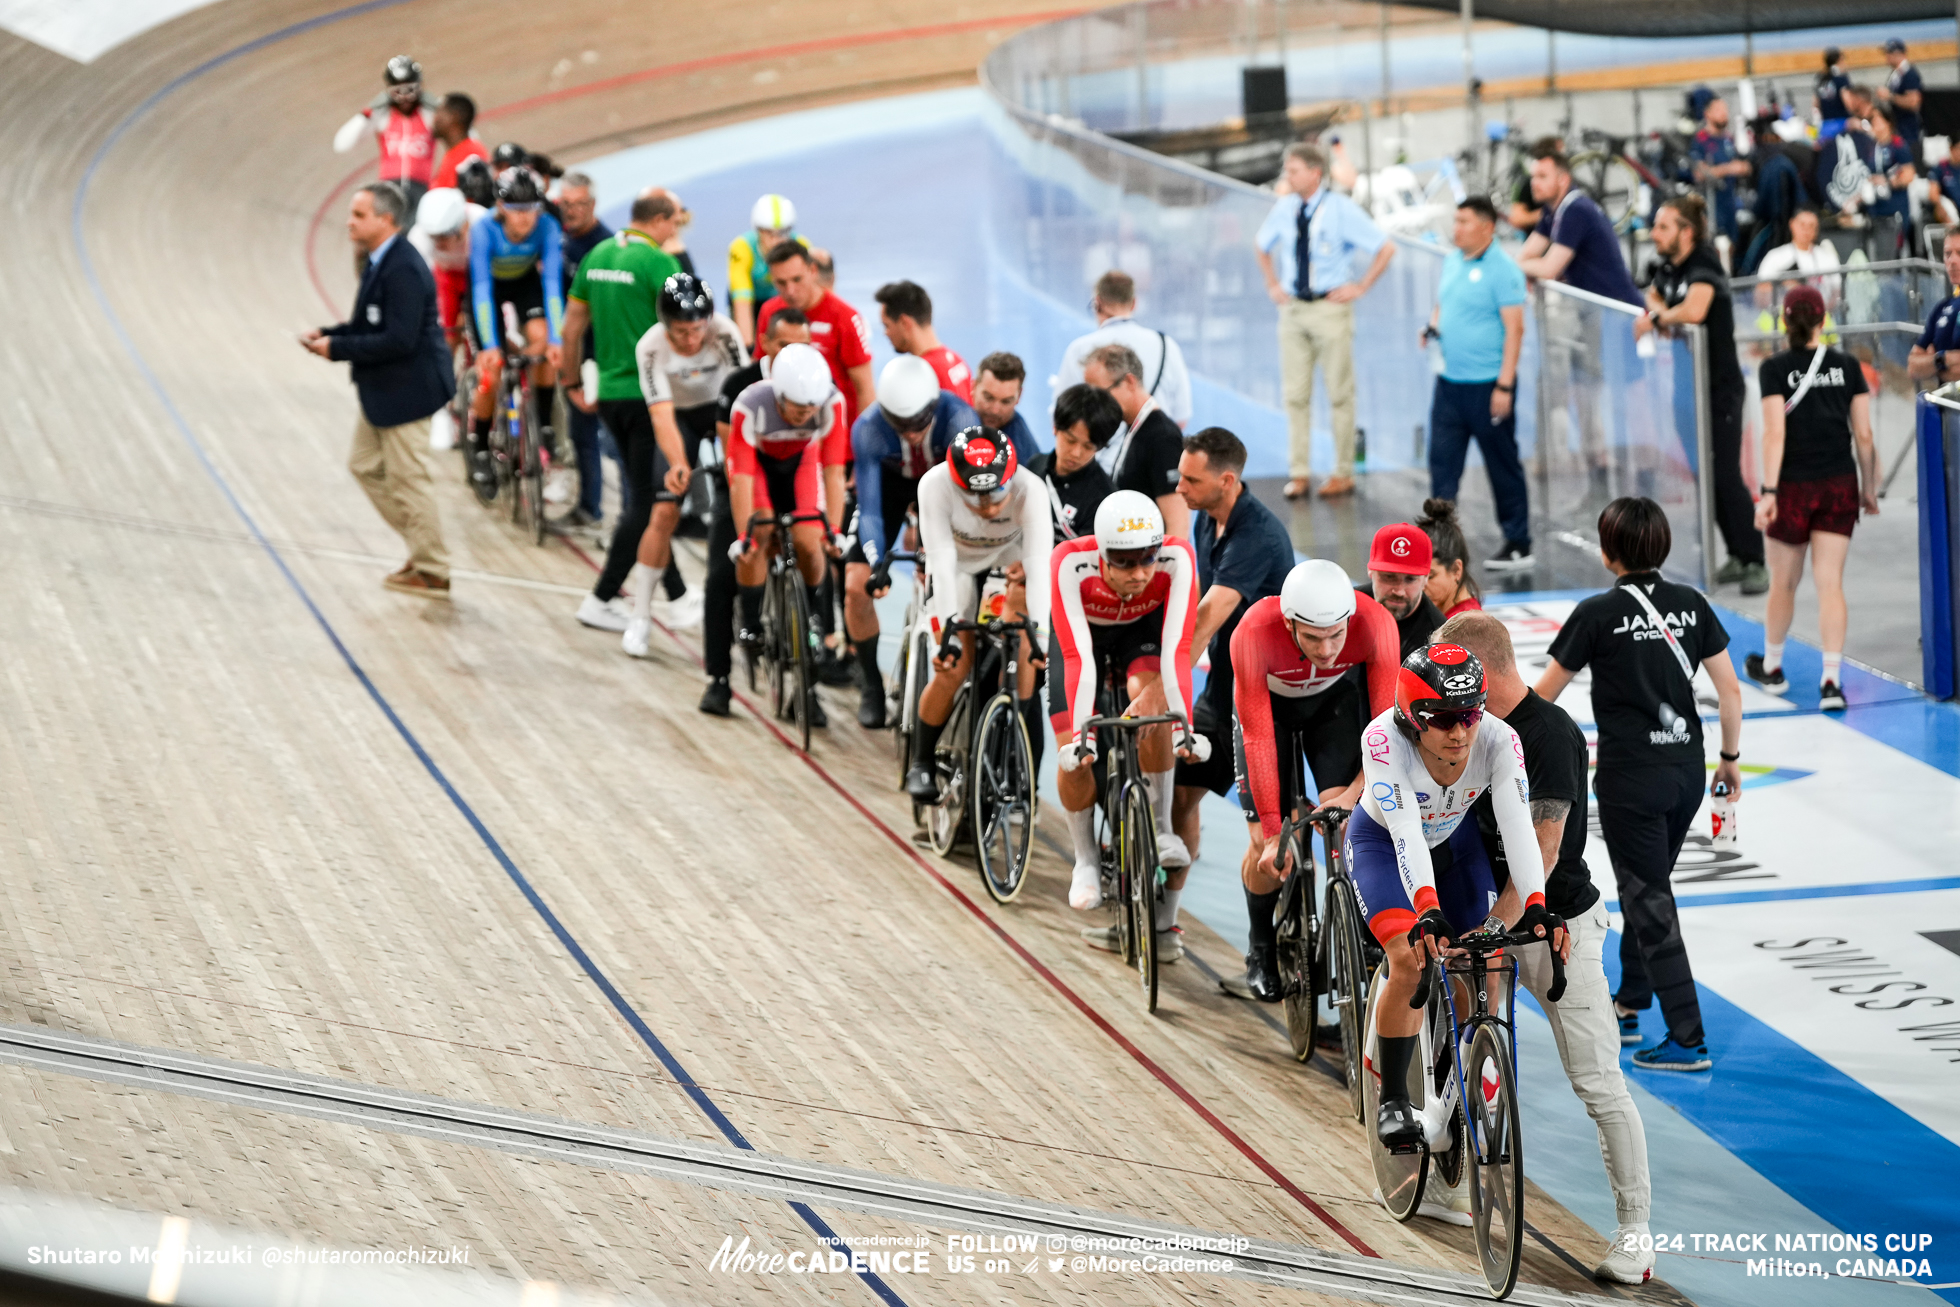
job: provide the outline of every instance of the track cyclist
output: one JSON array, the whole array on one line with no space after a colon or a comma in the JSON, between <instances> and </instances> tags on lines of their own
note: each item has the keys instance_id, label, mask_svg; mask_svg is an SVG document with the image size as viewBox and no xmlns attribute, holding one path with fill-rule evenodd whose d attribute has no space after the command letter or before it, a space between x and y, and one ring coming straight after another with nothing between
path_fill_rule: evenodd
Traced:
<instances>
[{"instance_id":1,"label":"track cyclist","mask_svg":"<svg viewBox=\"0 0 1960 1307\"><path fill-rule=\"evenodd\" d=\"M767 379L748 386L734 404L727 443L727 470L733 521L741 533L728 552L735 561L738 587L763 587L776 527L772 524L750 524L754 514L823 512L831 535L841 527L845 501L844 482L850 447L843 397L834 386L829 365L813 345L789 344L777 353ZM826 571L824 523L800 522L792 530L793 545L813 613L819 607L816 591ZM821 705L812 700L814 726L827 725Z\"/></svg>"},{"instance_id":2,"label":"track cyclist","mask_svg":"<svg viewBox=\"0 0 1960 1307\"><path fill-rule=\"evenodd\" d=\"M1531 819L1528 783L1520 738L1500 718L1485 716L1486 681L1480 660L1456 644L1432 644L1408 656L1397 675L1395 705L1370 721L1362 738L1364 791L1347 827L1345 851L1363 914L1386 953L1389 973L1377 1009L1381 1094L1376 1131L1385 1148L1407 1150L1422 1140L1422 1124L1406 1094L1408 1069L1416 1050L1422 1012L1409 1008L1423 971L1459 934L1480 927L1499 901L1492 866L1470 808L1479 795L1488 793L1512 879L1524 908L1515 929L1532 932L1566 955L1571 949L1562 921L1545 907L1544 863Z\"/></svg>"},{"instance_id":3,"label":"track cyclist","mask_svg":"<svg viewBox=\"0 0 1960 1307\"><path fill-rule=\"evenodd\" d=\"M476 332L479 385L471 408L473 477L491 476L485 458L493 404L503 362L501 308L511 304L525 336L527 352L545 358L532 373L543 446L554 445L551 424L563 318L561 233L558 221L542 211L545 187L541 178L527 167L516 166L499 173L495 185L496 206L470 229L472 323Z\"/></svg>"},{"instance_id":4,"label":"track cyclist","mask_svg":"<svg viewBox=\"0 0 1960 1307\"><path fill-rule=\"evenodd\" d=\"M1242 878L1251 926L1244 985L1227 981L1227 989L1262 1002L1279 1002L1283 989L1277 965L1274 916L1283 879L1275 865L1282 818L1304 795L1290 793L1297 759L1304 755L1320 804L1353 808L1362 783L1361 735L1369 717L1392 706L1400 655L1396 622L1378 602L1355 590L1343 568L1328 559L1311 559L1293 566L1277 595L1261 599L1247 610L1232 638L1235 767L1242 812L1248 824L1249 844L1242 862Z\"/></svg>"},{"instance_id":5,"label":"track cyclist","mask_svg":"<svg viewBox=\"0 0 1960 1307\"><path fill-rule=\"evenodd\" d=\"M1088 911L1101 904L1101 859L1095 820L1094 735L1078 744L1083 724L1098 712L1097 698L1106 670L1116 678L1117 698L1125 715L1181 714L1188 724L1192 706L1192 644L1199 599L1195 556L1189 541L1166 535L1163 516L1153 500L1139 491L1116 491L1097 506L1093 533L1054 546L1051 557L1053 626L1050 643L1048 690L1050 716L1058 747L1057 789L1069 823L1074 862L1069 901L1074 909ZM1183 955L1175 920L1191 857L1171 828L1174 767L1171 727L1158 725L1140 733L1140 761L1150 786L1160 863L1168 875L1157 917L1159 959L1170 962ZM1209 743L1181 728L1177 755L1204 760Z\"/></svg>"},{"instance_id":6,"label":"track cyclist","mask_svg":"<svg viewBox=\"0 0 1960 1307\"><path fill-rule=\"evenodd\" d=\"M938 631L950 622L979 620L986 571L999 567L1007 573L1002 617L1031 620L1037 633L1049 624L1051 578L1047 567L1053 528L1048 496L1040 480L1021 465L1013 444L998 431L974 425L955 434L944 461L929 470L918 482L919 533L932 583L927 608ZM932 675L921 696L906 787L908 795L920 804L939 801L933 754L960 685L970 673L976 641L974 632L961 632L958 654L935 659ZM1032 703L1039 646L1029 647L1025 645L1017 661L1020 695ZM1038 730L1030 729L1030 743L1040 738Z\"/></svg>"}]
</instances>

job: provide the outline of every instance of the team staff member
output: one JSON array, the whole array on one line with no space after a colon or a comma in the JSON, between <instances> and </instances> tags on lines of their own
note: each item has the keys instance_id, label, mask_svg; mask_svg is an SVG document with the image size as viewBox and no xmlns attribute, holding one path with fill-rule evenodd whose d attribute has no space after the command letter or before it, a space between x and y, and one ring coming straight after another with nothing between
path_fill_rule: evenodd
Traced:
<instances>
[{"instance_id":1,"label":"team staff member","mask_svg":"<svg viewBox=\"0 0 1960 1307\"><path fill-rule=\"evenodd\" d=\"M1790 348L1766 360L1761 367L1763 484L1755 519L1767 532L1772 585L1765 620L1765 653L1746 658L1745 671L1772 693L1784 693L1788 681L1781 671L1782 655L1808 551L1817 590L1823 661L1820 708L1828 712L1845 708L1840 668L1848 623L1843 583L1844 565L1859 512L1877 515L1878 466L1870 419L1871 398L1859 360L1814 340L1825 318L1822 297L1809 286L1796 286L1785 295L1784 310Z\"/></svg>"},{"instance_id":2,"label":"team staff member","mask_svg":"<svg viewBox=\"0 0 1960 1307\"><path fill-rule=\"evenodd\" d=\"M1486 711L1513 729L1522 745L1533 827L1544 866L1546 909L1564 921L1574 943L1566 968L1566 989L1558 1004L1549 1003L1550 965L1543 950L1519 950L1519 976L1548 1016L1569 1081L1595 1123L1616 1205L1618 1225L1609 1251L1593 1272L1599 1278L1637 1284L1650 1277L1654 1253L1640 1244L1649 1231L1651 1193L1644 1126L1619 1068L1620 1035L1601 958L1609 923L1606 906L1585 862L1588 756L1584 734L1567 713L1539 697L1519 678L1511 639L1501 620L1481 612L1452 617L1436 634L1437 642L1460 645L1482 662L1486 676ZM1507 888L1496 910L1509 923L1523 910L1508 882L1509 867L1488 793L1471 808L1500 884Z\"/></svg>"},{"instance_id":3,"label":"team staff member","mask_svg":"<svg viewBox=\"0 0 1960 1307\"><path fill-rule=\"evenodd\" d=\"M881 286L873 297L880 307L881 325L895 352L921 357L933 368L941 389L955 393L963 402L972 403L972 375L958 354L940 343L932 325L933 311L931 299L923 288L910 281L898 281Z\"/></svg>"},{"instance_id":4,"label":"team staff member","mask_svg":"<svg viewBox=\"0 0 1960 1307\"><path fill-rule=\"evenodd\" d=\"M808 322L798 310L786 309L773 316L769 329L762 335L756 360L735 371L724 381L716 405L717 458L705 469L713 481L714 505L708 544L703 627L703 665L709 680L698 708L705 713L726 718L731 713L732 689L730 683L736 602L738 593L735 565L728 554L738 535L730 505L725 458L735 404L744 390L767 377L768 366L787 343L809 344ZM752 648L759 637L762 586L739 588L743 622L742 634L745 645Z\"/></svg>"},{"instance_id":5,"label":"team staff member","mask_svg":"<svg viewBox=\"0 0 1960 1307\"><path fill-rule=\"evenodd\" d=\"M1312 793L1320 803L1353 808L1362 781L1361 733L1369 717L1392 706L1400 661L1397 631L1384 608L1354 589L1346 573L1331 560L1312 559L1291 568L1278 595L1253 604L1234 634L1231 647L1234 681L1236 778L1250 842L1242 860L1242 879L1251 925L1244 984L1225 983L1228 991L1272 1003L1283 997L1276 964L1273 916L1283 879L1275 868L1279 830L1286 811ZM1311 775L1300 775L1302 755Z\"/></svg>"},{"instance_id":6,"label":"team staff member","mask_svg":"<svg viewBox=\"0 0 1960 1307\"><path fill-rule=\"evenodd\" d=\"M1062 391L1054 408L1055 448L1029 459L1028 469L1043 481L1050 497L1056 544L1078 536L1093 523L1098 506L1115 488L1096 456L1108 443L1122 423L1121 409L1107 391L1083 383Z\"/></svg>"},{"instance_id":7,"label":"team staff member","mask_svg":"<svg viewBox=\"0 0 1960 1307\"><path fill-rule=\"evenodd\" d=\"M634 200L628 226L589 252L574 279L566 324L570 341L560 373L575 405L584 409L595 401L583 394L578 355L588 321L591 325L599 376L597 402L599 414L619 447L622 470L622 506L600 578L577 610L577 620L590 627L624 634L633 614L618 595L633 567L663 480L656 473L660 455L666 458L665 489L674 495L686 491L689 463L675 428L655 429L641 385L636 349L641 339L658 319L658 295L679 267L659 246L673 228L675 213L671 200L644 192Z\"/></svg>"},{"instance_id":8,"label":"team staff member","mask_svg":"<svg viewBox=\"0 0 1960 1307\"><path fill-rule=\"evenodd\" d=\"M1431 498L1425 501L1415 525L1427 535L1432 548L1431 571L1426 587L1426 595L1446 619L1461 612L1481 609L1481 589L1470 569L1468 546L1456 516L1455 504L1448 500Z\"/></svg>"},{"instance_id":9,"label":"team staff member","mask_svg":"<svg viewBox=\"0 0 1960 1307\"><path fill-rule=\"evenodd\" d=\"M1182 431L1149 393L1142 380L1142 365L1134 351L1121 344L1102 346L1090 354L1084 369L1086 383L1107 390L1122 410L1125 426L1108 467L1116 489L1135 491L1154 500L1172 537L1189 538L1190 508L1176 492L1183 449Z\"/></svg>"},{"instance_id":10,"label":"team staff member","mask_svg":"<svg viewBox=\"0 0 1960 1307\"><path fill-rule=\"evenodd\" d=\"M1930 381L1942 385L1960 376L1960 228L1951 228L1943 239L1942 254L1947 282L1954 292L1935 306L1929 315L1924 329L1909 354L1907 368L1909 377L1917 381Z\"/></svg>"},{"instance_id":11,"label":"team staff member","mask_svg":"<svg viewBox=\"0 0 1960 1307\"><path fill-rule=\"evenodd\" d=\"M1023 393L1026 370L1021 358L1009 352L997 351L986 355L980 363L973 385L971 403L982 424L1007 436L1018 450L1026 452L1038 448L1031 431L1017 408Z\"/></svg>"},{"instance_id":12,"label":"team staff member","mask_svg":"<svg viewBox=\"0 0 1960 1307\"><path fill-rule=\"evenodd\" d=\"M956 434L979 425L972 409L951 391L942 389L936 373L922 358L902 354L885 365L878 382L878 402L859 417L850 434L856 489L856 540L845 556L845 633L854 646L860 695L858 721L867 729L882 729L885 719L885 687L877 659L880 625L872 599L889 588L890 549L900 548L907 513L917 501L922 476L946 459Z\"/></svg>"},{"instance_id":13,"label":"team staff member","mask_svg":"<svg viewBox=\"0 0 1960 1307\"><path fill-rule=\"evenodd\" d=\"M767 258L782 243L801 240L795 232L796 208L786 197L772 193L760 197L751 208L751 228L731 241L728 252L727 268L730 314L747 345L755 346L758 308L777 292Z\"/></svg>"},{"instance_id":14,"label":"team staff member","mask_svg":"<svg viewBox=\"0 0 1960 1307\"><path fill-rule=\"evenodd\" d=\"M1095 350L1107 344L1124 344L1138 355L1149 375L1148 390L1181 429L1191 420L1192 406L1189 372L1179 344L1163 332L1135 321L1137 294L1134 279L1125 272L1114 270L1104 273L1096 282L1091 307L1098 323L1097 329L1074 340L1066 349L1058 372L1052 383L1057 393L1083 381L1085 360Z\"/></svg>"},{"instance_id":15,"label":"team staff member","mask_svg":"<svg viewBox=\"0 0 1960 1307\"><path fill-rule=\"evenodd\" d=\"M349 321L302 335L302 345L321 358L349 362L360 405L349 468L382 516L410 547L409 561L383 580L388 588L432 598L449 598L449 566L426 457L430 419L454 394L453 368L437 317L435 284L426 264L399 234L406 207L398 187L376 182L356 191L350 202L348 230L355 247L370 250Z\"/></svg>"},{"instance_id":16,"label":"team staff member","mask_svg":"<svg viewBox=\"0 0 1960 1307\"><path fill-rule=\"evenodd\" d=\"M1705 771L1701 721L1692 679L1695 666L1705 666L1718 694L1722 743L1712 782L1740 797L1741 692L1726 649L1730 638L1704 597L1692 588L1663 580L1658 571L1671 547L1671 532L1663 509L1651 499L1625 497L1610 503L1597 520L1603 563L1620 579L1610 591L1581 601L1550 645L1550 661L1535 690L1552 702L1579 671L1592 667L1591 696L1600 734L1594 793L1626 923L1620 950L1622 981L1615 1001L1624 1037L1638 1040L1638 1015L1658 994L1668 1033L1658 1045L1634 1054L1636 1067L1687 1072L1711 1067L1693 978L1669 880L1686 833L1700 806Z\"/></svg>"},{"instance_id":17,"label":"team staff member","mask_svg":"<svg viewBox=\"0 0 1960 1307\"><path fill-rule=\"evenodd\" d=\"M1246 489L1242 476L1248 452L1242 442L1228 430L1213 426L1185 439L1178 491L1193 511L1192 543L1197 558L1201 595L1192 648L1209 653L1209 672L1194 707L1193 728L1212 742L1207 761L1178 763L1172 822L1191 860L1199 854L1200 808L1205 791L1224 796L1234 785L1231 738L1234 709L1231 639L1246 611L1259 600L1278 594L1292 564L1293 549L1286 529L1268 508ZM1110 946L1121 947L1113 933Z\"/></svg>"},{"instance_id":18,"label":"team staff member","mask_svg":"<svg viewBox=\"0 0 1960 1307\"><path fill-rule=\"evenodd\" d=\"M1313 371L1318 365L1327 384L1334 433L1335 467L1319 492L1324 499L1354 492L1355 398L1352 356L1353 304L1383 275L1396 247L1357 204L1326 186L1327 159L1317 145L1293 144L1285 151L1282 174L1291 191L1279 198L1256 234L1257 257L1271 298L1279 307L1279 346L1289 428L1291 478L1283 488L1287 499L1303 497L1310 489ZM1357 255L1371 256L1365 270L1356 275Z\"/></svg>"},{"instance_id":19,"label":"team staff member","mask_svg":"<svg viewBox=\"0 0 1960 1307\"><path fill-rule=\"evenodd\" d=\"M671 465L663 450L681 445L690 463L698 468L700 444L716 439L717 397L726 379L742 366L746 352L732 321L714 312L712 293L693 276L678 272L664 283L657 300L659 320L640 338L635 351L641 392L656 434L655 484L664 485ZM680 514L680 496L664 489L655 494L655 504L638 546L637 559L649 578L674 571L671 542ZM650 635L652 584L645 584L635 591L632 620L622 638L622 649L631 656L646 657ZM682 630L700 623L702 602L697 594L692 604L671 598L665 622Z\"/></svg>"},{"instance_id":20,"label":"team staff member","mask_svg":"<svg viewBox=\"0 0 1960 1307\"><path fill-rule=\"evenodd\" d=\"M1431 496L1456 499L1469 446L1474 441L1482 452L1505 545L1486 565L1502 571L1532 566L1527 481L1517 452L1515 390L1524 331L1525 277L1494 240L1496 213L1488 198L1472 195L1456 208L1452 240L1455 246L1446 260L1428 333L1439 336L1444 366L1434 385L1430 423Z\"/></svg>"},{"instance_id":21,"label":"team staff member","mask_svg":"<svg viewBox=\"0 0 1960 1307\"><path fill-rule=\"evenodd\" d=\"M1752 167L1749 161L1738 157L1733 139L1729 110L1722 97L1711 98L1704 110L1704 122L1693 138L1690 148L1694 180L1715 197L1715 229L1733 243L1740 237L1737 219L1737 179L1749 177Z\"/></svg>"},{"instance_id":22,"label":"team staff member","mask_svg":"<svg viewBox=\"0 0 1960 1307\"><path fill-rule=\"evenodd\" d=\"M431 176L431 189L458 187L458 170L468 159L477 158L489 161L489 150L471 134L476 110L474 100L466 94L454 92L444 96L433 116L432 132L443 153Z\"/></svg>"},{"instance_id":23,"label":"team staff member","mask_svg":"<svg viewBox=\"0 0 1960 1307\"><path fill-rule=\"evenodd\" d=\"M1390 524L1379 529L1373 538L1368 565L1369 580L1356 588L1363 594L1374 597L1397 623L1401 659L1432 642L1431 635L1444 621L1444 614L1428 596L1426 588L1432 569L1433 545L1423 529L1405 522Z\"/></svg>"},{"instance_id":24,"label":"team staff member","mask_svg":"<svg viewBox=\"0 0 1960 1307\"><path fill-rule=\"evenodd\" d=\"M810 252L798 242L786 242L769 251L768 268L778 293L758 309L757 329L765 329L771 314L786 306L801 310L808 320L813 344L824 356L843 401L848 423L875 404L869 333L863 318L855 309L819 283Z\"/></svg>"},{"instance_id":25,"label":"team staff member","mask_svg":"<svg viewBox=\"0 0 1960 1307\"><path fill-rule=\"evenodd\" d=\"M1921 163L1923 83L1920 73L1907 58L1905 43L1898 38L1890 38L1883 44L1884 57L1891 71L1877 93L1878 100L1892 120L1892 127L1905 143L1908 162L1917 168Z\"/></svg>"},{"instance_id":26,"label":"team staff member","mask_svg":"<svg viewBox=\"0 0 1960 1307\"><path fill-rule=\"evenodd\" d=\"M573 171L561 178L558 199L561 222L562 272L563 290L569 302L572 283L587 252L614 234L598 217L592 180L587 174ZM569 403L568 424L576 461L579 489L577 504L560 522L565 527L597 527L603 515L602 499L604 482L599 419L595 407L591 412ZM581 345L582 357L595 357L590 329Z\"/></svg>"},{"instance_id":27,"label":"team staff member","mask_svg":"<svg viewBox=\"0 0 1960 1307\"><path fill-rule=\"evenodd\" d=\"M1707 237L1705 204L1698 196L1688 195L1666 199L1655 216L1653 238L1659 256L1647 297L1647 315L1634 323L1636 338L1659 328L1692 323L1704 326L1709 373L1710 455L1715 485L1717 519L1729 556L1716 578L1717 584L1740 582L1743 594L1761 594L1769 588L1762 538L1753 523L1754 505L1742 474L1742 419L1747 390L1735 350L1733 304L1726 274ZM1682 430L1694 430L1692 417L1680 424ZM1676 391L1691 401L1692 387Z\"/></svg>"}]
</instances>

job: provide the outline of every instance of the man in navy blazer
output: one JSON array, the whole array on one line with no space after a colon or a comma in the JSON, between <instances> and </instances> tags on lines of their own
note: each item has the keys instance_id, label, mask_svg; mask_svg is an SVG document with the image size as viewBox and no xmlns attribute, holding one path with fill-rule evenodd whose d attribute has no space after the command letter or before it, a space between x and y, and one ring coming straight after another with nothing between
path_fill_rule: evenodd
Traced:
<instances>
[{"instance_id":1,"label":"man in navy blazer","mask_svg":"<svg viewBox=\"0 0 1960 1307\"><path fill-rule=\"evenodd\" d=\"M426 452L432 417L454 394L453 370L438 318L434 280L425 261L399 233L407 202L400 188L381 181L360 188L351 199L347 230L357 247L370 250L349 321L304 334L302 344L321 358L349 362L360 405L349 467L384 519L403 537L411 552L407 562L383 582L391 589L433 598L449 597L449 568Z\"/></svg>"}]
</instances>

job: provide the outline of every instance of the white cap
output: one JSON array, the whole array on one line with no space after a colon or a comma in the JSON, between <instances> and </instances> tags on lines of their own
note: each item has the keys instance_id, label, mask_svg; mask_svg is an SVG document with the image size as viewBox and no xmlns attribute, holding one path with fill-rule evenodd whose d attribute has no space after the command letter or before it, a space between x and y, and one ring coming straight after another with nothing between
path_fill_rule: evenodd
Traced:
<instances>
[{"instance_id":1,"label":"white cap","mask_svg":"<svg viewBox=\"0 0 1960 1307\"><path fill-rule=\"evenodd\" d=\"M1113 550L1134 550L1160 546L1165 536L1164 518L1157 504L1148 496L1134 490L1117 490L1103 499L1095 512L1094 529L1100 553L1106 555Z\"/></svg>"},{"instance_id":2,"label":"white cap","mask_svg":"<svg viewBox=\"0 0 1960 1307\"><path fill-rule=\"evenodd\" d=\"M445 187L432 189L425 193L417 209L416 224L431 236L443 236L461 231L468 220L468 202L458 188Z\"/></svg>"},{"instance_id":3,"label":"white cap","mask_svg":"<svg viewBox=\"0 0 1960 1307\"><path fill-rule=\"evenodd\" d=\"M833 390L832 374L823 356L813 345L792 343L783 347L776 357L770 371L770 380L778 400L796 404L817 404L823 402Z\"/></svg>"},{"instance_id":4,"label":"white cap","mask_svg":"<svg viewBox=\"0 0 1960 1307\"><path fill-rule=\"evenodd\" d=\"M1357 594L1349 577L1339 565L1327 559L1311 559L1295 565L1284 580L1280 594L1280 609L1286 619L1320 627L1333 626L1351 617L1357 605Z\"/></svg>"},{"instance_id":5,"label":"white cap","mask_svg":"<svg viewBox=\"0 0 1960 1307\"><path fill-rule=\"evenodd\" d=\"M792 201L778 194L770 193L762 196L753 204L751 212L751 226L758 230L782 231L794 227L796 220L796 211Z\"/></svg>"},{"instance_id":6,"label":"white cap","mask_svg":"<svg viewBox=\"0 0 1960 1307\"><path fill-rule=\"evenodd\" d=\"M879 406L892 417L902 419L915 416L937 401L941 392L937 374L929 363L915 355L901 354L886 364L877 380L876 397Z\"/></svg>"}]
</instances>

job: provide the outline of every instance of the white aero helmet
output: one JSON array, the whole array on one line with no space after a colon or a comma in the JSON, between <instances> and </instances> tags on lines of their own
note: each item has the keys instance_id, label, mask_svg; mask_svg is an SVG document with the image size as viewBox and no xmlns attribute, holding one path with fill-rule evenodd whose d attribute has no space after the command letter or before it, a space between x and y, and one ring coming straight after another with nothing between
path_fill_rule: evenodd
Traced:
<instances>
[{"instance_id":1,"label":"white aero helmet","mask_svg":"<svg viewBox=\"0 0 1960 1307\"><path fill-rule=\"evenodd\" d=\"M1292 568L1283 583L1279 598L1283 618L1319 627L1333 626L1351 617L1357 605L1357 594L1347 574L1338 564L1326 559L1309 559Z\"/></svg>"},{"instance_id":2,"label":"white aero helmet","mask_svg":"<svg viewBox=\"0 0 1960 1307\"><path fill-rule=\"evenodd\" d=\"M762 196L753 204L751 212L751 225L758 230L783 231L793 227L796 221L796 212L793 203L785 197L771 192Z\"/></svg>"},{"instance_id":3,"label":"white aero helmet","mask_svg":"<svg viewBox=\"0 0 1960 1307\"><path fill-rule=\"evenodd\" d=\"M445 236L462 231L468 220L468 204L461 191L451 186L426 191L417 209L416 221L430 236Z\"/></svg>"},{"instance_id":4,"label":"white aero helmet","mask_svg":"<svg viewBox=\"0 0 1960 1307\"><path fill-rule=\"evenodd\" d=\"M1094 530L1100 553L1105 557L1112 552L1152 549L1161 545L1165 537L1165 524L1161 510L1150 497L1134 490L1118 490L1104 498L1095 512Z\"/></svg>"},{"instance_id":5,"label":"white aero helmet","mask_svg":"<svg viewBox=\"0 0 1960 1307\"><path fill-rule=\"evenodd\" d=\"M929 363L915 355L901 354L886 364L877 381L876 396L879 406L894 423L917 417L937 402L940 392L938 376Z\"/></svg>"},{"instance_id":6,"label":"white aero helmet","mask_svg":"<svg viewBox=\"0 0 1960 1307\"><path fill-rule=\"evenodd\" d=\"M770 370L770 380L778 400L801 405L819 404L827 398L833 389L831 371L822 354L813 346L801 343L791 343L783 347L777 355Z\"/></svg>"}]
</instances>

